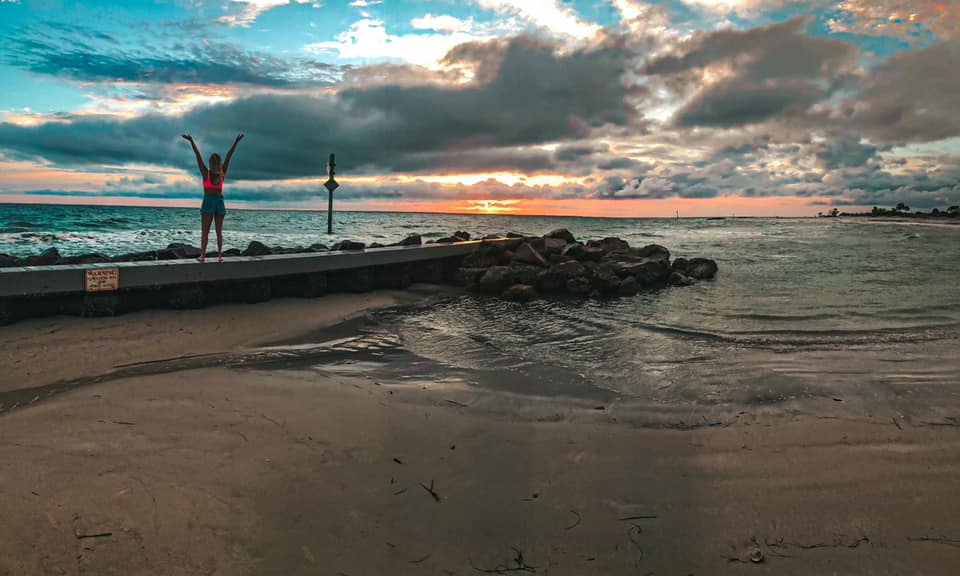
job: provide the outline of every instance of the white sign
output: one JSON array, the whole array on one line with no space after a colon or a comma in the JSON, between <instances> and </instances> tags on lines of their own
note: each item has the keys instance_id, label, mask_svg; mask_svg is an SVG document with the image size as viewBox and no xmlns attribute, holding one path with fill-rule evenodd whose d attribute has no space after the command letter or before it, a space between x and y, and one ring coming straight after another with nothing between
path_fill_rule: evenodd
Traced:
<instances>
[{"instance_id":1,"label":"white sign","mask_svg":"<svg viewBox=\"0 0 960 576\"><path fill-rule=\"evenodd\" d=\"M119 289L119 269L115 268L100 268L96 269L90 269L85 271L85 292L114 291Z\"/></svg>"},{"instance_id":2,"label":"white sign","mask_svg":"<svg viewBox=\"0 0 960 576\"><path fill-rule=\"evenodd\" d=\"M328 190L331 193L339 187L339 186L338 182L332 177L326 181L324 185Z\"/></svg>"}]
</instances>

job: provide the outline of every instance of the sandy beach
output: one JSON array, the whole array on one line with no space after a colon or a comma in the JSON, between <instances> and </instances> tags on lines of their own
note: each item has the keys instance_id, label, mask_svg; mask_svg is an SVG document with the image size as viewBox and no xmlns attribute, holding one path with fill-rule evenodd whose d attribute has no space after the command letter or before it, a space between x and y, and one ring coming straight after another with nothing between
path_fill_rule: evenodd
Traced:
<instances>
[{"instance_id":1,"label":"sandy beach","mask_svg":"<svg viewBox=\"0 0 960 576\"><path fill-rule=\"evenodd\" d=\"M685 431L638 427L618 418L616 405L471 388L441 381L385 381L369 370L350 375L299 364L218 365L216 358L322 331L371 309L428 297L425 289L412 294L380 293L220 307L188 312L147 312L106 319L53 318L0 328L4 361L0 413L0 575L43 574L313 575L534 573L550 574L955 574L960 563L960 504L954 499L960 467L960 426L954 421L899 421L881 413L872 418L809 414L750 418ZM82 385L57 388L57 382L78 378Z\"/></svg>"}]
</instances>

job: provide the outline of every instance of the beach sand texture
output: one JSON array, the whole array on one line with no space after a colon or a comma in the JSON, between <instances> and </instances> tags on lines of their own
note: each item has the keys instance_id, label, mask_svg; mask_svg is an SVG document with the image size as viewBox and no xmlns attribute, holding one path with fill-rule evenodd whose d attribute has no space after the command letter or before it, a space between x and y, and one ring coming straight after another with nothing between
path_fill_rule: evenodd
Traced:
<instances>
[{"instance_id":1,"label":"beach sand texture","mask_svg":"<svg viewBox=\"0 0 960 576\"><path fill-rule=\"evenodd\" d=\"M639 428L617 420L616 406L467 389L440 382L381 382L371 373L335 374L306 366L266 369L170 362L121 368L124 377L109 377L115 366L238 350L292 338L411 296L378 293L180 312L144 312L108 319L56 318L0 328L3 359L0 424L0 575L43 574L313 575L534 573L539 574L956 574L960 568L960 504L956 497L960 467L960 425L888 419L802 416L752 419L683 431ZM34 401L33 390L70 377L89 377L88 384Z\"/></svg>"}]
</instances>

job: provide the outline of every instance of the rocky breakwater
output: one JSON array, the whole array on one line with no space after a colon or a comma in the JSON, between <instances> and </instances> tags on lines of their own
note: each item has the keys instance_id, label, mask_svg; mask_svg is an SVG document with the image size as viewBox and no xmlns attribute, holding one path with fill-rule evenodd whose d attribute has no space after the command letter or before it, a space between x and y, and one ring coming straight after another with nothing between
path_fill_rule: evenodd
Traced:
<instances>
[{"instance_id":1,"label":"rocky breakwater","mask_svg":"<svg viewBox=\"0 0 960 576\"><path fill-rule=\"evenodd\" d=\"M677 258L672 262L668 248L655 244L633 248L624 240L614 237L580 243L568 230L559 229L540 237L513 237L506 241L483 244L464 259L457 274L457 283L472 290L501 297L507 300L526 302L545 296L603 297L632 296L643 290L675 286L688 286L703 280L712 280L718 272L717 262L706 258Z\"/></svg>"}]
</instances>

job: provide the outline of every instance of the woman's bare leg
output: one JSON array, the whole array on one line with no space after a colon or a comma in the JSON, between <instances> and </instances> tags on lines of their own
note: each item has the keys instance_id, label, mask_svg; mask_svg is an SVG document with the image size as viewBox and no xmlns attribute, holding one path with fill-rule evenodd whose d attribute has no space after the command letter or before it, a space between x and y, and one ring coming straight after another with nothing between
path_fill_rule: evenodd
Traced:
<instances>
[{"instance_id":1,"label":"woman's bare leg","mask_svg":"<svg viewBox=\"0 0 960 576\"><path fill-rule=\"evenodd\" d=\"M198 260L201 262L205 261L205 257L208 241L208 236L211 224L214 215L209 213L201 213L201 252Z\"/></svg>"},{"instance_id":2,"label":"woman's bare leg","mask_svg":"<svg viewBox=\"0 0 960 576\"><path fill-rule=\"evenodd\" d=\"M215 214L215 224L217 240L218 261L222 263L222 245L223 241L222 234L222 227L225 214Z\"/></svg>"}]
</instances>

